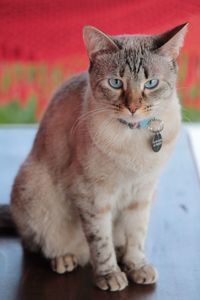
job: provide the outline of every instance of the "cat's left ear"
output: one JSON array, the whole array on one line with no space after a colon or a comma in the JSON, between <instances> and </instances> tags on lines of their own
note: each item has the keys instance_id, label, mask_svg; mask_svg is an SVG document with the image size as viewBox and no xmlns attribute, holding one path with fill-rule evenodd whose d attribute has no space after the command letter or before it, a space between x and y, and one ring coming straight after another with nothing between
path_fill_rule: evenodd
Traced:
<instances>
[{"instance_id":1,"label":"cat's left ear","mask_svg":"<svg viewBox=\"0 0 200 300\"><path fill-rule=\"evenodd\" d=\"M118 46L115 43L110 36L104 33L98 29L92 26L85 26L83 29L83 37L84 41L87 51L88 55L90 60L92 60L95 53L99 53L98 52L103 50L110 51L115 51L119 50Z\"/></svg>"},{"instance_id":2,"label":"cat's left ear","mask_svg":"<svg viewBox=\"0 0 200 300\"><path fill-rule=\"evenodd\" d=\"M154 37L154 42L155 50L161 54L167 56L171 58L176 59L179 54L180 49L183 45L184 38L187 31L188 23L184 23L184 24L179 25L172 29L168 31L155 36Z\"/></svg>"}]
</instances>

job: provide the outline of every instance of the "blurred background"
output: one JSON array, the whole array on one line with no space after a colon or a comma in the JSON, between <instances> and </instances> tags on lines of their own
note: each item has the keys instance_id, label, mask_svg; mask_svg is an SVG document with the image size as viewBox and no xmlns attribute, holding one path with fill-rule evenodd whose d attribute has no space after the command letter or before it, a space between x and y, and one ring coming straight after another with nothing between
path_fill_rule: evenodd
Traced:
<instances>
[{"instance_id":1,"label":"blurred background","mask_svg":"<svg viewBox=\"0 0 200 300\"><path fill-rule=\"evenodd\" d=\"M92 1L88 0L59 0L55 1L47 0L0 0L0 120L0 124L17 123L34 123L40 120L52 92L59 83L69 76L87 68L88 62L82 39L82 27L87 24L93 25L110 34L135 33L159 33L186 21L190 22L189 30L186 38L185 45L179 58L178 92L181 100L183 117L183 121L200 121L200 36L199 32L200 26L200 0L150 0L123 0L117 0L113 1L101 0Z\"/></svg>"}]
</instances>

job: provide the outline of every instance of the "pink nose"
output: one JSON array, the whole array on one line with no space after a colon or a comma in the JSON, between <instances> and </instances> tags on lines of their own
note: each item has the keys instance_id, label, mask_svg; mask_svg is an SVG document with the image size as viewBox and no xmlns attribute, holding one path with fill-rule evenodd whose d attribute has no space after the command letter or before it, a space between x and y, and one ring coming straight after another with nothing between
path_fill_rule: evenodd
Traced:
<instances>
[{"instance_id":1,"label":"pink nose","mask_svg":"<svg viewBox=\"0 0 200 300\"><path fill-rule=\"evenodd\" d=\"M128 109L129 109L131 113L135 113L135 111L139 108L135 105L137 104L132 103L128 105Z\"/></svg>"}]
</instances>

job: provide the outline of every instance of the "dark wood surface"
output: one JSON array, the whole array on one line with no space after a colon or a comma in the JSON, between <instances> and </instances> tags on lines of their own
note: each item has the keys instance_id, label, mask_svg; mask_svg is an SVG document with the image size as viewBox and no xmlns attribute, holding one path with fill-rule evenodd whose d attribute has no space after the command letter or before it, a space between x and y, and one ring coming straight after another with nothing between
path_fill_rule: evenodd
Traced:
<instances>
[{"instance_id":1,"label":"dark wood surface","mask_svg":"<svg viewBox=\"0 0 200 300\"><path fill-rule=\"evenodd\" d=\"M13 236L1 235L0 240L0 300L26 299L49 300L54 299L59 300L63 299L72 300L92 299L97 300L117 299L124 300L130 299L143 300L200 300L200 186L198 181L194 164L189 147L185 130L183 130L174 152L163 173L158 190L157 197L153 206L148 238L146 245L146 252L151 262L155 264L159 272L159 279L156 285L152 286L142 286L131 284L128 288L121 292L110 293L101 291L94 287L92 283L92 275L90 267L80 268L71 274L57 275L50 270L48 261L37 255L23 252L19 239ZM0 181L7 172L3 173L1 168ZM3 164L9 168L10 161L9 160ZM33 137L34 132L30 132L29 139ZM1 185L0 193L5 186ZM7 132L7 139L10 134ZM19 130L16 134L21 134ZM11 180L10 176L7 181Z\"/></svg>"}]
</instances>

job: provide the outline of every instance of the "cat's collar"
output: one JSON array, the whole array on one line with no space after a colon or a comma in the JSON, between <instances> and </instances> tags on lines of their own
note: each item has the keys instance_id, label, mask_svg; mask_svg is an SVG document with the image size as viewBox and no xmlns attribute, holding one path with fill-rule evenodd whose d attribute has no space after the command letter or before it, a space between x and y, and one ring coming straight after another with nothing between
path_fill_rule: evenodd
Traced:
<instances>
[{"instance_id":1,"label":"cat's collar","mask_svg":"<svg viewBox=\"0 0 200 300\"><path fill-rule=\"evenodd\" d=\"M152 118L144 119L140 121L132 123L133 122L127 122L126 120L119 118L119 120L118 118L119 122L125 125L127 125L130 129L134 129L139 128L137 129L142 129L148 126L151 122L155 120L155 118Z\"/></svg>"}]
</instances>

